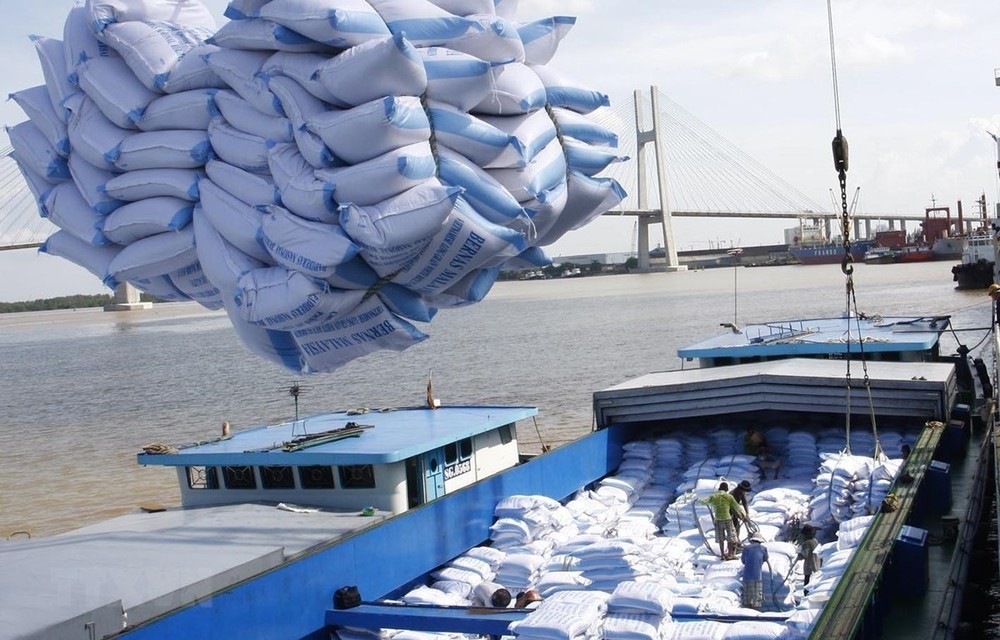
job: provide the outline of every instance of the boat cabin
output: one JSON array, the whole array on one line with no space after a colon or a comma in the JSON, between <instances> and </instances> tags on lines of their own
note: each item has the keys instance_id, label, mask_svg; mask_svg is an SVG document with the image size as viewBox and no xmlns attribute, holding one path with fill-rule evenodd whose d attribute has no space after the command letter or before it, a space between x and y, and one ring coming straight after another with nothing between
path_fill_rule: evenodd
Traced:
<instances>
[{"instance_id":1,"label":"boat cabin","mask_svg":"<svg viewBox=\"0 0 1000 640\"><path fill-rule=\"evenodd\" d=\"M466 407L414 408L382 411L329 413L274 425L254 427L213 441L183 446L170 453L140 453L139 464L176 467L183 507L193 507L257 502L286 503L347 510L373 509L397 514L518 464L519 459L515 423L538 414L532 407Z\"/></svg>"},{"instance_id":2,"label":"boat cabin","mask_svg":"<svg viewBox=\"0 0 1000 640\"><path fill-rule=\"evenodd\" d=\"M878 361L931 362L939 359L939 339L951 324L948 316L903 317L873 317L826 318L752 324L731 331L678 350L678 355L686 362L697 360L701 368L791 358L858 359L863 349L865 359Z\"/></svg>"}]
</instances>

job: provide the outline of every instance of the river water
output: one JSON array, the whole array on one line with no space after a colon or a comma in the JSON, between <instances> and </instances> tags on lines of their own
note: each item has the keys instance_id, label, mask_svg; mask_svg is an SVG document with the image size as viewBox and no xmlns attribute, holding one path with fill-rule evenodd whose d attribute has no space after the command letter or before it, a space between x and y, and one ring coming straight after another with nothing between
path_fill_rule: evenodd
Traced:
<instances>
[{"instance_id":1,"label":"river water","mask_svg":"<svg viewBox=\"0 0 1000 640\"><path fill-rule=\"evenodd\" d=\"M139 467L134 459L141 446L152 442L183 443L218 436L223 419L237 429L294 418L295 406L287 388L297 380L303 387L298 410L303 414L361 407L411 406L423 403L428 375L433 373L434 393L444 404L531 404L539 407L538 432L528 423L518 434L526 450L538 449L540 438L551 445L588 432L592 423L591 393L650 371L680 368L677 348L717 333L722 322L744 323L841 314L845 307L844 278L837 265L702 270L688 273L609 276L540 281L498 283L485 301L467 308L442 312L424 329L432 338L402 353L375 353L330 374L301 378L248 353L236 337L225 315L190 304L164 304L145 312L119 313L85 310L2 315L0 323L0 537L27 530L34 536L50 535L128 511L145 500L177 505L176 476L169 470ZM899 265L856 265L855 284L859 309L868 314L951 314L960 340L972 348L983 338L990 319L990 303L982 291L956 291L950 273L951 261Z\"/></svg>"}]
</instances>

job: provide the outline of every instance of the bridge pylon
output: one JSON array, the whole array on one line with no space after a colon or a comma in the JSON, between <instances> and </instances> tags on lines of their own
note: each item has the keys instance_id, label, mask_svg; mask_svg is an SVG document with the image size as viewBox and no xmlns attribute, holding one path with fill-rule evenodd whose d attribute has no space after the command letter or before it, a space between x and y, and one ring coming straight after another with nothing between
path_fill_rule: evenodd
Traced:
<instances>
[{"instance_id":1,"label":"bridge pylon","mask_svg":"<svg viewBox=\"0 0 1000 640\"><path fill-rule=\"evenodd\" d=\"M144 302L140 300L140 294L139 290L129 283L125 282L117 285L114 291L112 302L104 306L104 311L130 311L152 309L152 302Z\"/></svg>"},{"instance_id":2,"label":"bridge pylon","mask_svg":"<svg viewBox=\"0 0 1000 640\"><path fill-rule=\"evenodd\" d=\"M650 210L651 214L640 216L638 222L638 254L639 270L650 271L649 236L649 226L657 222L662 224L666 271L686 271L688 267L680 265L674 240L665 159L665 151L660 139L661 126L657 86L651 86L649 105L651 113L649 129L644 129L643 106L642 94L640 90L634 90L634 108L636 128L637 166L637 193L639 210ZM655 171L659 210L650 209L649 181L646 169L649 159L649 147L651 143Z\"/></svg>"}]
</instances>

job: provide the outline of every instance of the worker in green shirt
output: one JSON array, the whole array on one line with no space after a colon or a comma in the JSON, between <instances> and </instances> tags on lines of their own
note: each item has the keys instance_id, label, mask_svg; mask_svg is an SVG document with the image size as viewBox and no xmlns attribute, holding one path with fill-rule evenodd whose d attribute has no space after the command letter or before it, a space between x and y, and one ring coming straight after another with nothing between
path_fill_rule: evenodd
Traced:
<instances>
[{"instance_id":1,"label":"worker in green shirt","mask_svg":"<svg viewBox=\"0 0 1000 640\"><path fill-rule=\"evenodd\" d=\"M713 507L716 540L723 558L727 560L735 559L736 546L738 542L733 521L734 512L738 518L746 519L746 513L736 500L729 492L728 483L723 481L719 485L718 490L700 501Z\"/></svg>"}]
</instances>

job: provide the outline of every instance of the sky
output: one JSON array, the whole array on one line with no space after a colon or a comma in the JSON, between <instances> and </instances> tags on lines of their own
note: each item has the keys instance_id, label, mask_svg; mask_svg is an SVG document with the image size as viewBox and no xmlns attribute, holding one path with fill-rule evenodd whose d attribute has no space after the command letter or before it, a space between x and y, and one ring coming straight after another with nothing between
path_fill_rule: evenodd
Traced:
<instances>
[{"instance_id":1,"label":"sky","mask_svg":"<svg viewBox=\"0 0 1000 640\"><path fill-rule=\"evenodd\" d=\"M578 21L549 66L609 95L615 104L631 100L633 90L654 87L815 202L826 205L837 182L829 146L836 129L826 3L816 0L520 0L518 20L527 21L553 15L575 15ZM993 80L999 63L1000 3L985 0L833 0L833 11L841 126L850 143L849 193L859 188L858 211L918 214L933 203L954 207L960 199L966 212L975 211L975 200L984 193L992 211L998 199L997 150L987 131L1000 133L1000 89ZM4 17L0 24L0 92L5 94L43 82L29 33L61 38L62 25L73 0L48 0L36 3L0 0ZM0 301L7 302L64 295L107 292L95 277L62 259L23 250L0 252ZM750 245L782 243L782 230L795 222L778 220L674 219L675 243L680 250L706 248L712 243ZM568 235L548 249L551 256L628 251L633 247L633 220L603 218ZM0 122L13 125L26 118L12 101L0 103ZM203 0L222 23L225 0ZM656 227L650 245L661 244Z\"/></svg>"}]
</instances>

